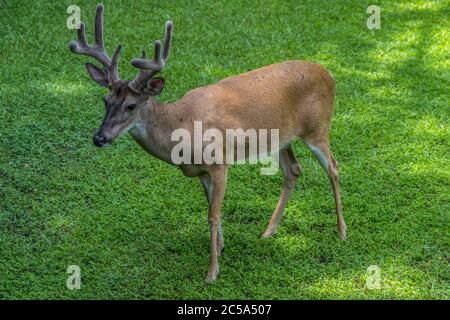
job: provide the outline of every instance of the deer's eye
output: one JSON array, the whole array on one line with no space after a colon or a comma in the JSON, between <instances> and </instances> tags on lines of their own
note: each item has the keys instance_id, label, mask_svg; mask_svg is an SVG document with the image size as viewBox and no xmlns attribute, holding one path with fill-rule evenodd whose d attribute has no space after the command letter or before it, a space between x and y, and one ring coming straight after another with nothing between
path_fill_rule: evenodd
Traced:
<instances>
[{"instance_id":1,"label":"deer's eye","mask_svg":"<svg viewBox=\"0 0 450 320\"><path fill-rule=\"evenodd\" d=\"M126 107L126 108L128 111L132 111L136 108L136 104L131 104Z\"/></svg>"}]
</instances>

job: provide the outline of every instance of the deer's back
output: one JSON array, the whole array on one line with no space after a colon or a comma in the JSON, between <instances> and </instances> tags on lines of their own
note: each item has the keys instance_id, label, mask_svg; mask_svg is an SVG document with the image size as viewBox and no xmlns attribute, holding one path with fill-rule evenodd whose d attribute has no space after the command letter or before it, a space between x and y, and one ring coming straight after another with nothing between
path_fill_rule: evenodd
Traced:
<instances>
[{"instance_id":1,"label":"deer's back","mask_svg":"<svg viewBox=\"0 0 450 320\"><path fill-rule=\"evenodd\" d=\"M334 82L328 71L320 65L305 61L288 61L267 66L240 75L227 78L215 84L199 88L189 92L182 100L190 107L190 112L194 120L203 120L204 126L222 129L231 128L266 128L264 129L279 128L281 135L289 136L294 135L305 135L309 129L317 130L317 126L328 126L331 117L334 94ZM323 129L328 131L328 127Z\"/></svg>"}]
</instances>

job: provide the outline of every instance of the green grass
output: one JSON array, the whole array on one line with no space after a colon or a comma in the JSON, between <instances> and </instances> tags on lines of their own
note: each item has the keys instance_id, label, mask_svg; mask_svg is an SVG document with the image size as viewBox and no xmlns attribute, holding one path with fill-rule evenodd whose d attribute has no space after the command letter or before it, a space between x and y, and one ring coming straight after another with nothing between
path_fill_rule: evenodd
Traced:
<instances>
[{"instance_id":1,"label":"green grass","mask_svg":"<svg viewBox=\"0 0 450 320\"><path fill-rule=\"evenodd\" d=\"M344 211L348 227L348 241L338 240L331 188L324 172L300 142L294 148L305 170L288 204L278 235L268 240L259 239L276 204L282 184L281 175L261 176L257 166L234 166L230 170L223 212L225 251L220 259L221 273L214 286L204 283L210 250L205 198L198 180L186 178L177 169L148 156L129 136L120 138L112 147L97 150L90 141L103 116L102 96L106 92L91 81L83 66L88 59L69 52L67 43L75 37L75 31L66 29L67 7L72 1L2 1L0 23L0 299L66 298L75 299L97 298L154 299L191 298L356 299L449 299L450 190L449 23L450 1L377 1L382 10L382 30L368 30L366 8L372 1L271 1L105 1L105 42L110 52L117 43L125 45L121 58L121 77L132 78L136 71L129 62L144 47L150 50L153 40L162 37L164 20L174 20L174 44L169 64L163 72L167 85L161 99L172 102L191 89L268 64L290 59L311 60L322 64L336 77L336 103L331 134L332 150L339 162ZM81 266L83 288L71 291L66 288L66 268L73 264ZM381 267L381 290L366 289L366 268L372 264ZM95 2L78 1L91 40Z\"/></svg>"}]
</instances>

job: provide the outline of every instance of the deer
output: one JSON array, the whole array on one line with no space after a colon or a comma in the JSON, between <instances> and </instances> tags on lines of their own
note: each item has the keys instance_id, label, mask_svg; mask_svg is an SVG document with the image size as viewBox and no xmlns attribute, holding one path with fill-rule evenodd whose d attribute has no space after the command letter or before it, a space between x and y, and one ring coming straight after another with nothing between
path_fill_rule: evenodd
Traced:
<instances>
[{"instance_id":1,"label":"deer","mask_svg":"<svg viewBox=\"0 0 450 320\"><path fill-rule=\"evenodd\" d=\"M164 103L156 99L166 85L164 78L154 76L166 66L172 44L173 22L168 20L165 25L164 47L159 39L154 42L154 56L150 61L144 49L139 58L133 58L130 63L139 71L133 80L127 81L119 79L118 63L121 44L116 47L111 58L105 50L103 39L103 16L104 8L101 4L96 7L95 26L95 43L91 45L86 41L85 26L82 21L77 31L78 40L71 40L69 47L73 53L92 57L102 64L103 68L91 63L85 63L88 74L97 84L108 89L109 93L104 98L105 114L100 127L93 137L93 144L98 147L109 145L119 136L128 132L135 141L150 155L180 168L185 176L198 177L203 188L208 205L208 220L210 235L209 265L206 278L206 282L214 282L219 274L218 258L224 249L224 240L221 221L221 209L226 188L228 162L218 163L188 163L174 164L171 157L171 151L176 142L171 140L171 132L181 127L192 132L194 121L201 121L205 128L215 128L223 133L228 128L266 128L279 130L279 150L269 150L270 154L278 154L279 167L283 175L283 185L280 197L262 238L267 238L276 234L287 202L303 169L292 150L292 143L297 138L305 143L327 174L333 190L337 219L338 232L341 239L345 241L347 228L344 219L339 184L338 163L333 156L330 149L329 134L334 104L335 84L331 75L324 67L308 61L292 60L269 65L239 75L226 78L216 83L191 90L180 99L171 103Z\"/></svg>"}]
</instances>

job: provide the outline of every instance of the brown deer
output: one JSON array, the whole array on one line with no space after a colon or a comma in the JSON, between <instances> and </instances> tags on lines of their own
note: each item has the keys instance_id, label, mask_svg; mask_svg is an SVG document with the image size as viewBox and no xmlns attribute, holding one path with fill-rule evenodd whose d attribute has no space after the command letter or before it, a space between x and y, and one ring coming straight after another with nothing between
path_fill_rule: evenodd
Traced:
<instances>
[{"instance_id":1,"label":"brown deer","mask_svg":"<svg viewBox=\"0 0 450 320\"><path fill-rule=\"evenodd\" d=\"M177 142L171 140L171 132L182 127L192 133L194 121L201 121L205 129L214 128L222 132L229 128L279 129L279 150L269 150L272 154L277 152L284 179L284 184L278 203L263 237L268 237L275 234L287 201L302 170L291 147L292 142L297 136L307 145L328 174L334 193L339 235L344 240L346 236L346 227L343 216L339 187L338 164L330 151L329 136L334 96L334 80L324 68L316 64L304 61L288 61L263 67L253 71L225 79L215 84L192 90L179 100L172 103L162 103L154 98L164 89L164 78L153 77L166 66L171 46L173 26L171 21L166 22L164 45L163 49L160 41L154 42L154 59L148 60L144 50L141 58L132 59L131 64L140 71L132 81L119 80L118 71L118 61L121 45L117 46L111 59L106 52L103 43L103 5L98 5L96 10L95 27L95 44L89 45L86 40L84 23L79 24L78 41L69 42L71 52L93 57L103 64L103 69L87 62L87 71L96 83L109 89L109 93L104 99L106 112L100 128L93 138L93 143L100 148L108 144L127 131L139 145L153 156L172 164L171 151ZM218 258L224 247L220 213L226 187L228 162L211 164L201 163L194 164L182 163L178 165L185 175L199 177L209 204L208 221L210 229L210 262L206 280L210 282L215 280L219 272Z\"/></svg>"}]
</instances>

